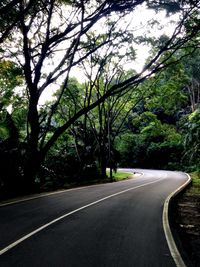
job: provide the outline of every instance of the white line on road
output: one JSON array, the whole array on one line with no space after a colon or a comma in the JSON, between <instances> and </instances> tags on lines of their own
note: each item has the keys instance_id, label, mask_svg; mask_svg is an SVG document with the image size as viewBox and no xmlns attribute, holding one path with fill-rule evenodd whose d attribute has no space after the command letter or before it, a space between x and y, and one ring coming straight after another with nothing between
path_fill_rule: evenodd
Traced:
<instances>
[{"instance_id":1,"label":"white line on road","mask_svg":"<svg viewBox=\"0 0 200 267\"><path fill-rule=\"evenodd\" d=\"M153 184L163 179L161 178L159 178L152 182L133 187L130 188L110 195L88 204L72 211L59 217L40 227L26 235L14 242L9 245L1 250L0 251L0 255L4 254L5 253L16 246L32 236L43 230L53 224L71 215L89 207L99 203L110 198L114 197L132 190L143 187L148 185Z\"/></svg>"}]
</instances>

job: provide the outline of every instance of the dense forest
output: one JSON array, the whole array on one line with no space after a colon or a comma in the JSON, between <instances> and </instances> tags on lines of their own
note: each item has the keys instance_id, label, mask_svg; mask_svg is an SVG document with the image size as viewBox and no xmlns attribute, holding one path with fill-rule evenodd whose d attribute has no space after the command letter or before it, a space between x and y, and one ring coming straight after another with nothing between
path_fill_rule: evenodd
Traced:
<instances>
[{"instance_id":1,"label":"dense forest","mask_svg":"<svg viewBox=\"0 0 200 267\"><path fill-rule=\"evenodd\" d=\"M27 193L68 187L70 184L97 179L107 178L106 167L110 168L110 180L113 172L119 167L149 168L190 171L200 171L200 88L199 1L153 1L65 0L3 0L0 4L0 159L0 198L4 198ZM148 54L142 70L137 71L138 51L148 46ZM145 12L149 10L153 15L148 21L137 23L139 12ZM159 17L159 13L167 19L170 26L170 33L166 33L166 26Z\"/></svg>"}]
</instances>

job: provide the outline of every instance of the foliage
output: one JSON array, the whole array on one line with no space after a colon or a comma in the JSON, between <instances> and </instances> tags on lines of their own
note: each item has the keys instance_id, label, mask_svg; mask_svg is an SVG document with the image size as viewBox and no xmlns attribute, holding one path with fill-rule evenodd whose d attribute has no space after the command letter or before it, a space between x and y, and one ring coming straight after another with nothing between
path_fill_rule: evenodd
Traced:
<instances>
[{"instance_id":1,"label":"foliage","mask_svg":"<svg viewBox=\"0 0 200 267\"><path fill-rule=\"evenodd\" d=\"M119 181L127 179L134 177L133 176L131 173L118 171L114 173L113 176L113 181ZM109 171L107 171L107 176L109 176Z\"/></svg>"},{"instance_id":2,"label":"foliage","mask_svg":"<svg viewBox=\"0 0 200 267\"><path fill-rule=\"evenodd\" d=\"M189 161L191 165L195 165L195 170L196 168L198 172L200 169L200 142L199 144L200 136L200 108L197 109L189 115L187 124L185 126L187 127L187 131L185 139L185 144L186 152L185 154L186 158L189 158Z\"/></svg>"},{"instance_id":3,"label":"foliage","mask_svg":"<svg viewBox=\"0 0 200 267\"><path fill-rule=\"evenodd\" d=\"M185 65L173 65L188 53L186 46L190 45L190 53L194 52L198 43L198 38L199 20L197 14L199 4L193 1L189 4L187 0L177 4L172 1L115 1L105 0L93 1L31 0L27 1L15 0L10 1L4 0L0 5L0 26L1 32L0 41L3 45L0 51L1 61L0 81L1 115L1 123L2 151L13 152L14 158L18 157L20 163L16 160L16 177L21 191L33 191L44 182L56 186L65 182L55 178L59 171L58 162L60 166L60 177L69 171L72 166L78 166L74 177L93 175L101 169L100 174L107 165L117 167L118 155L114 142L122 137L131 134L130 139L137 137L137 141L129 140L135 145L136 155L141 156L140 161L148 165L152 155L160 154L165 149L167 157L162 165L166 166L168 158L172 163L172 158L182 141L176 122L178 113L185 107L187 100L187 94L182 89L185 84L190 85L189 79L190 74L185 71ZM180 12L180 19L174 26L174 33L170 36L162 35L158 37L152 37L150 32L146 31L143 37L133 34L134 26L129 27L128 16L144 3L155 10L166 9L169 16L173 13ZM132 71L126 72L124 66L128 61L133 63L136 58L136 50L134 46L136 42L150 44L154 47L142 72L138 73ZM70 79L71 71L78 67L88 80L80 84L74 79ZM41 97L52 88L55 93L52 100L41 107ZM2 181L3 187L7 190L12 182L7 182L9 186L5 187L6 180L5 176ZM136 113L136 103L143 98L143 102ZM157 23L153 20L150 25L156 27ZM44 176L49 176L48 182ZM171 99L166 102L166 97ZM168 69L161 73L164 68Z\"/></svg>"},{"instance_id":4,"label":"foliage","mask_svg":"<svg viewBox=\"0 0 200 267\"><path fill-rule=\"evenodd\" d=\"M137 167L144 168L174 169L180 169L181 167L180 163L176 161L180 156L183 150L181 140L181 136L175 130L175 129L168 125L163 125L160 123L154 124L150 123L150 125L146 127L142 131L137 134L133 134L129 133L121 136L121 140L118 140L117 148L119 149L121 155L121 166L126 167L131 166L137 168Z\"/></svg>"},{"instance_id":5,"label":"foliage","mask_svg":"<svg viewBox=\"0 0 200 267\"><path fill-rule=\"evenodd\" d=\"M198 172L192 172L194 173L190 173L190 175L192 178L192 183L195 185L200 186L200 173Z\"/></svg>"},{"instance_id":6,"label":"foliage","mask_svg":"<svg viewBox=\"0 0 200 267\"><path fill-rule=\"evenodd\" d=\"M145 82L141 87L143 91L144 98L133 110L129 117L127 125L129 132L118 139L117 146L121 154L121 165L126 166L153 168L188 169L199 169L199 127L200 123L198 117L199 109L192 113L193 108L198 106L198 101L195 101L196 105L192 105L190 91L186 89L195 76L198 71L198 67L194 72L194 66L198 60L198 49L193 57L188 58L183 58L182 61L172 65ZM174 58L177 57L175 53ZM192 89L194 93L195 88Z\"/></svg>"}]
</instances>

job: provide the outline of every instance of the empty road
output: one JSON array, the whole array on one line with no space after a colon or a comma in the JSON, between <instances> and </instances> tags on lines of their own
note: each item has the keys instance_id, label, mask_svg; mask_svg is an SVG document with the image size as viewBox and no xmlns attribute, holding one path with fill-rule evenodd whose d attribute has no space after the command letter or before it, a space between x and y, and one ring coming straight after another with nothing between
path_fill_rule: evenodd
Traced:
<instances>
[{"instance_id":1,"label":"empty road","mask_svg":"<svg viewBox=\"0 0 200 267\"><path fill-rule=\"evenodd\" d=\"M69 267L170 267L176 266L169 250L163 228L162 215L164 202L168 195L186 182L188 178L184 173L178 172L146 170L136 170L144 174L132 179L120 182L98 185L75 189L8 205L0 206L0 266L5 267L9 266L22 267L60 267L64 266ZM127 171L133 172L135 170L127 169Z\"/></svg>"}]
</instances>

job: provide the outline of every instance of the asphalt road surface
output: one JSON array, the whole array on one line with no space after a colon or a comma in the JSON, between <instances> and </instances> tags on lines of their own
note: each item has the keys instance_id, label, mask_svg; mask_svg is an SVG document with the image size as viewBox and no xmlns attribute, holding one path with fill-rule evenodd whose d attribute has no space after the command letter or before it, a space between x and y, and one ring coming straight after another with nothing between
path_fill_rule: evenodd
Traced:
<instances>
[{"instance_id":1,"label":"asphalt road surface","mask_svg":"<svg viewBox=\"0 0 200 267\"><path fill-rule=\"evenodd\" d=\"M0 207L0 266L40 267L130 267L176 267L169 250L163 228L162 219L163 204L168 195L188 180L185 174L178 172L143 170L136 170L144 173L139 177L121 182L105 184L70 190L51 195ZM135 170L126 169L130 172Z\"/></svg>"}]
</instances>

